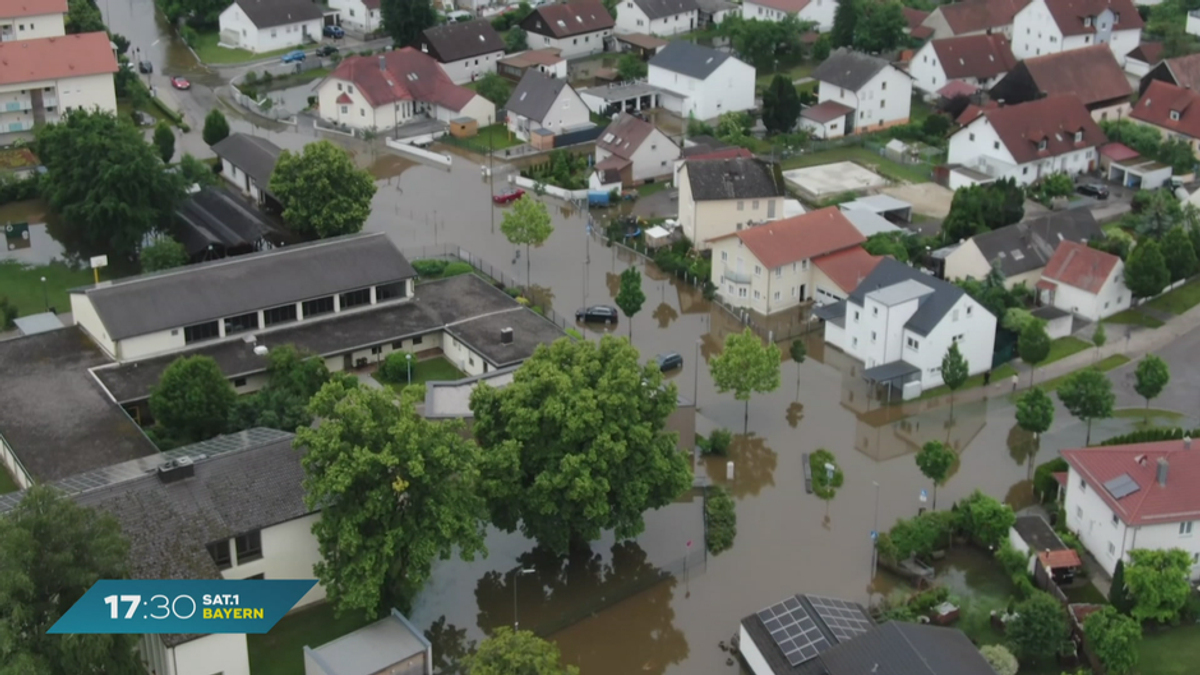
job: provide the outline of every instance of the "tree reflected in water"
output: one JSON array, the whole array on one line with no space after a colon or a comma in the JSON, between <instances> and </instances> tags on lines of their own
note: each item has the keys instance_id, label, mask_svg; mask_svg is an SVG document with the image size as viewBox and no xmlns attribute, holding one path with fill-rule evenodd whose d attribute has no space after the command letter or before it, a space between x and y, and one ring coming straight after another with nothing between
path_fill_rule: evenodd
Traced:
<instances>
[{"instance_id":1,"label":"tree reflected in water","mask_svg":"<svg viewBox=\"0 0 1200 675\"><path fill-rule=\"evenodd\" d=\"M665 329L674 321L680 317L677 311L668 303L662 302L654 311L652 316L658 323L659 329Z\"/></svg>"},{"instance_id":2,"label":"tree reflected in water","mask_svg":"<svg viewBox=\"0 0 1200 675\"><path fill-rule=\"evenodd\" d=\"M464 663L465 657L474 651L476 647L476 642L467 638L467 630L448 623L444 615L432 624L425 632L425 636L432 646L433 657L432 661L433 671L442 675L468 675Z\"/></svg>"},{"instance_id":3,"label":"tree reflected in water","mask_svg":"<svg viewBox=\"0 0 1200 675\"><path fill-rule=\"evenodd\" d=\"M736 499L756 495L765 487L774 487L773 475L777 465L778 456L776 452L767 446L764 439L753 435L738 434L734 437L727 457L707 457L709 476L726 476L725 463L731 460L734 464L734 479L730 485L722 482Z\"/></svg>"},{"instance_id":4,"label":"tree reflected in water","mask_svg":"<svg viewBox=\"0 0 1200 675\"><path fill-rule=\"evenodd\" d=\"M788 405L786 412L786 418L788 423L791 428L795 429L804 416L804 404L797 402L793 402Z\"/></svg>"}]
</instances>

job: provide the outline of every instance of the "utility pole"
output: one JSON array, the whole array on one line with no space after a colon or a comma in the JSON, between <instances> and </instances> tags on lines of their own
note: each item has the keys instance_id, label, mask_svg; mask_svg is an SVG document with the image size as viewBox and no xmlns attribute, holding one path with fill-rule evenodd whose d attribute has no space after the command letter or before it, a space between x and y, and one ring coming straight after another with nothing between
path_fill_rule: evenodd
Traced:
<instances>
[{"instance_id":1,"label":"utility pole","mask_svg":"<svg viewBox=\"0 0 1200 675\"><path fill-rule=\"evenodd\" d=\"M490 202L494 197L494 181L493 158L493 137L490 133L488 137L489 142L488 163L488 177L490 197ZM495 234L495 214L494 201L489 206L491 217L491 232Z\"/></svg>"}]
</instances>

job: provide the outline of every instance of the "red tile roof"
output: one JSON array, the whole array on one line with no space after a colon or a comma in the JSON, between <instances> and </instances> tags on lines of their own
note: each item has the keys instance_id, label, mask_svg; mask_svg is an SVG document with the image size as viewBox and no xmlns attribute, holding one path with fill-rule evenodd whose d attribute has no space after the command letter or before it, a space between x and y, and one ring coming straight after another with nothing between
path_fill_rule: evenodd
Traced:
<instances>
[{"instance_id":1,"label":"red tile roof","mask_svg":"<svg viewBox=\"0 0 1200 675\"><path fill-rule=\"evenodd\" d=\"M1111 142L1101 147L1099 151L1101 155L1111 160L1119 162L1130 160L1139 156L1138 152L1118 142Z\"/></svg>"},{"instance_id":2,"label":"red tile roof","mask_svg":"<svg viewBox=\"0 0 1200 675\"><path fill-rule=\"evenodd\" d=\"M575 0L565 4L547 4L537 8L521 22L520 26L527 31L559 38L585 34L613 28L615 22L599 0Z\"/></svg>"},{"instance_id":3,"label":"red tile roof","mask_svg":"<svg viewBox=\"0 0 1200 675\"><path fill-rule=\"evenodd\" d=\"M643 119L627 113L622 113L619 117L608 126L597 140L597 147L622 158L631 159L647 138L655 131L656 127Z\"/></svg>"},{"instance_id":4,"label":"red tile roof","mask_svg":"<svg viewBox=\"0 0 1200 675\"><path fill-rule=\"evenodd\" d=\"M986 110L999 107L999 105L994 101L989 100L981 106L974 104L969 104L963 111L955 121L960 126L964 126L980 116Z\"/></svg>"},{"instance_id":5,"label":"red tile roof","mask_svg":"<svg viewBox=\"0 0 1200 675\"><path fill-rule=\"evenodd\" d=\"M862 281L872 272L882 259L882 256L873 256L860 246L854 246L834 253L813 259L813 264L817 267L846 293L852 293Z\"/></svg>"},{"instance_id":6,"label":"red tile roof","mask_svg":"<svg viewBox=\"0 0 1200 675\"><path fill-rule=\"evenodd\" d=\"M436 104L451 110L459 111L477 95L472 91L454 84L438 62L431 57L411 47L406 47L378 56L366 56L350 57L343 60L329 77L353 82L372 106L376 107L397 101L418 101Z\"/></svg>"},{"instance_id":7,"label":"red tile roof","mask_svg":"<svg viewBox=\"0 0 1200 675\"><path fill-rule=\"evenodd\" d=\"M353 103L353 99L346 93L341 93L335 101L339 104L349 104Z\"/></svg>"},{"instance_id":8,"label":"red tile roof","mask_svg":"<svg viewBox=\"0 0 1200 675\"><path fill-rule=\"evenodd\" d=\"M1044 0L1048 10L1064 37L1096 33L1096 18L1107 8L1120 18L1113 27L1114 30L1128 30L1139 29L1144 26L1144 22L1138 12L1133 0ZM1085 18L1091 17L1090 25L1085 25Z\"/></svg>"},{"instance_id":9,"label":"red tile roof","mask_svg":"<svg viewBox=\"0 0 1200 675\"><path fill-rule=\"evenodd\" d=\"M1017 62L1011 51L1008 40L1001 34L990 35L977 34L967 36L938 39L930 43L938 58L947 79L962 79L969 78L988 79L1007 72L1013 68Z\"/></svg>"},{"instance_id":10,"label":"red tile roof","mask_svg":"<svg viewBox=\"0 0 1200 675\"><path fill-rule=\"evenodd\" d=\"M1069 472L1054 472L1052 475L1055 480L1061 485L1065 487L1067 484L1069 477Z\"/></svg>"},{"instance_id":11,"label":"red tile roof","mask_svg":"<svg viewBox=\"0 0 1200 675\"><path fill-rule=\"evenodd\" d=\"M15 18L53 14L65 14L68 10L67 0L8 0L0 10L0 18Z\"/></svg>"},{"instance_id":12,"label":"red tile roof","mask_svg":"<svg viewBox=\"0 0 1200 675\"><path fill-rule=\"evenodd\" d=\"M1173 79L1175 84L1181 87L1189 87L1194 90L1200 89L1200 53L1196 53L1164 60Z\"/></svg>"},{"instance_id":13,"label":"red tile roof","mask_svg":"<svg viewBox=\"0 0 1200 675\"><path fill-rule=\"evenodd\" d=\"M1120 260L1117 256L1090 247L1085 244L1064 239L1058 246L1054 254L1047 263L1042 276L1047 279L1095 294L1099 292Z\"/></svg>"},{"instance_id":14,"label":"red tile roof","mask_svg":"<svg viewBox=\"0 0 1200 675\"><path fill-rule=\"evenodd\" d=\"M1161 57L1164 45L1160 42L1143 42L1137 47L1127 54L1127 59L1139 60L1151 65L1155 65L1161 61Z\"/></svg>"},{"instance_id":15,"label":"red tile roof","mask_svg":"<svg viewBox=\"0 0 1200 675\"><path fill-rule=\"evenodd\" d=\"M860 245L866 240L837 207L828 207L813 212L737 231L735 234L766 268L771 269L790 263L817 257Z\"/></svg>"},{"instance_id":16,"label":"red tile roof","mask_svg":"<svg viewBox=\"0 0 1200 675\"><path fill-rule=\"evenodd\" d=\"M1100 145L1108 140L1081 101L1075 96L1049 96L1044 98L1016 105L983 110L982 114L992 126L1017 163L1022 164ZM1077 132L1082 132L1082 140L1076 142L1075 137ZM1044 140L1045 148L1039 147Z\"/></svg>"},{"instance_id":17,"label":"red tile roof","mask_svg":"<svg viewBox=\"0 0 1200 675\"><path fill-rule=\"evenodd\" d=\"M1154 79L1130 112L1130 116L1136 120L1170 131L1186 135L1193 138L1200 138L1200 92L1190 89L1183 88ZM1171 119L1174 112L1179 119Z\"/></svg>"},{"instance_id":18,"label":"red tile roof","mask_svg":"<svg viewBox=\"0 0 1200 675\"><path fill-rule=\"evenodd\" d=\"M908 7L903 7L902 11L907 22L907 26L910 32L916 29L929 17L930 13Z\"/></svg>"},{"instance_id":19,"label":"red tile roof","mask_svg":"<svg viewBox=\"0 0 1200 675\"><path fill-rule=\"evenodd\" d=\"M961 80L954 80L937 90L938 95L947 99L951 99L960 96L969 96L975 93L980 89L974 85ZM978 110L977 106L969 105L968 108L976 107Z\"/></svg>"},{"instance_id":20,"label":"red tile roof","mask_svg":"<svg viewBox=\"0 0 1200 675\"><path fill-rule=\"evenodd\" d=\"M923 40L931 37L934 33L934 29L927 26L919 26L910 30L910 34L912 37Z\"/></svg>"},{"instance_id":21,"label":"red tile roof","mask_svg":"<svg viewBox=\"0 0 1200 675\"><path fill-rule=\"evenodd\" d=\"M1087 106L1105 103L1110 104L1119 99L1128 99L1133 93L1133 88L1108 44L1100 44L1026 59L1024 65L1040 92L1046 95L1067 94L1076 96Z\"/></svg>"},{"instance_id":22,"label":"red tile roof","mask_svg":"<svg viewBox=\"0 0 1200 675\"><path fill-rule=\"evenodd\" d=\"M1016 13L1029 4L1030 0L968 0L970 1L940 6L936 11L940 11L954 35L959 35L985 31L1012 24Z\"/></svg>"},{"instance_id":23,"label":"red tile roof","mask_svg":"<svg viewBox=\"0 0 1200 675\"><path fill-rule=\"evenodd\" d=\"M1077 552L1073 549L1061 549L1063 550L1045 551L1038 552L1038 557L1044 567L1050 570L1066 568L1071 568L1082 567L1083 563Z\"/></svg>"},{"instance_id":24,"label":"red tile roof","mask_svg":"<svg viewBox=\"0 0 1200 675\"><path fill-rule=\"evenodd\" d=\"M803 109L801 113L801 117L812 120L821 124L827 123L836 119L841 118L854 111L854 109L836 101L829 100L807 108Z\"/></svg>"},{"instance_id":25,"label":"red tile roof","mask_svg":"<svg viewBox=\"0 0 1200 675\"><path fill-rule=\"evenodd\" d=\"M1085 481L1089 490L1100 496L1119 518L1129 526L1187 521L1200 519L1200 475L1200 447L1182 439L1138 444L1061 450L1061 454L1077 475ZM1125 474L1137 484L1139 490L1117 500L1104 487L1104 483ZM1167 461L1167 474L1165 485L1160 485L1157 480L1159 458Z\"/></svg>"},{"instance_id":26,"label":"red tile roof","mask_svg":"<svg viewBox=\"0 0 1200 675\"><path fill-rule=\"evenodd\" d=\"M0 84L15 84L45 80L55 80L117 72L118 66L107 35L104 31L55 37L13 41L0 43Z\"/></svg>"},{"instance_id":27,"label":"red tile roof","mask_svg":"<svg viewBox=\"0 0 1200 675\"><path fill-rule=\"evenodd\" d=\"M758 4L787 13L797 13L801 11L810 4L811 0L756 0L756 4Z\"/></svg>"}]
</instances>

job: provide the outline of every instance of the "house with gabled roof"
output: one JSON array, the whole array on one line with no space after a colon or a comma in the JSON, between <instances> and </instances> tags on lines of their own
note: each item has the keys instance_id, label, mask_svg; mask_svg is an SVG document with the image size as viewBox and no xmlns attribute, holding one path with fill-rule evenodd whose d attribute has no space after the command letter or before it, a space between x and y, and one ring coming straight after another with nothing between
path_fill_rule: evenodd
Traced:
<instances>
[{"instance_id":1,"label":"house with gabled roof","mask_svg":"<svg viewBox=\"0 0 1200 675\"><path fill-rule=\"evenodd\" d=\"M837 6L836 0L746 0L743 5L742 14L745 19L764 21L781 21L790 16L796 17L799 21L815 23L818 31L826 32L832 28L834 16Z\"/></svg>"},{"instance_id":2,"label":"house with gabled roof","mask_svg":"<svg viewBox=\"0 0 1200 675\"><path fill-rule=\"evenodd\" d=\"M883 58L842 48L835 51L814 70L811 77L818 82L818 104L801 111L801 126L808 128L820 127L827 138L879 130L909 122L911 101L912 77ZM832 129L831 121L840 121L840 129Z\"/></svg>"},{"instance_id":3,"label":"house with gabled roof","mask_svg":"<svg viewBox=\"0 0 1200 675\"><path fill-rule=\"evenodd\" d=\"M505 45L503 40L493 27L490 21L479 19L471 21L447 23L424 30L418 42L420 51L431 56L441 64L443 69L455 84L469 83L486 74L496 72L498 62L504 57Z\"/></svg>"},{"instance_id":4,"label":"house with gabled roof","mask_svg":"<svg viewBox=\"0 0 1200 675\"><path fill-rule=\"evenodd\" d=\"M1082 48L1098 44L1108 44L1119 64L1124 64L1126 55L1139 45L1144 23L1133 0L1033 0L1016 14L1013 21L1013 53L1021 59Z\"/></svg>"},{"instance_id":5,"label":"house with gabled roof","mask_svg":"<svg viewBox=\"0 0 1200 675\"><path fill-rule=\"evenodd\" d=\"M324 24L324 10L321 5L305 0L236 0L219 15L220 43L259 53L295 47L320 41Z\"/></svg>"},{"instance_id":6,"label":"house with gabled roof","mask_svg":"<svg viewBox=\"0 0 1200 675\"><path fill-rule=\"evenodd\" d=\"M42 125L58 122L66 111L81 109L115 113L117 105L113 74L118 71L118 62L106 32L96 32L0 42L0 91L0 134L30 131Z\"/></svg>"},{"instance_id":7,"label":"house with gabled roof","mask_svg":"<svg viewBox=\"0 0 1200 675\"><path fill-rule=\"evenodd\" d=\"M1192 559L1191 579L1200 579L1200 538L1193 536L1200 520L1200 457L1191 437L1178 440L1060 450L1069 467L1065 481L1065 514L1067 526L1108 573L1113 574L1118 560L1128 562L1130 549L1159 550L1177 548L1186 551Z\"/></svg>"},{"instance_id":8,"label":"house with gabled roof","mask_svg":"<svg viewBox=\"0 0 1200 675\"><path fill-rule=\"evenodd\" d=\"M933 29L923 25L931 13L911 8L905 6L902 10L907 23L906 33L918 40L928 40L933 34Z\"/></svg>"},{"instance_id":9,"label":"house with gabled roof","mask_svg":"<svg viewBox=\"0 0 1200 675\"><path fill-rule=\"evenodd\" d=\"M235 132L210 147L221 161L221 174L223 178L259 204L265 203L269 193L269 182L282 150L266 138Z\"/></svg>"},{"instance_id":10,"label":"house with gabled roof","mask_svg":"<svg viewBox=\"0 0 1200 675\"><path fill-rule=\"evenodd\" d=\"M0 9L0 42L62 36L66 34L65 27L65 18L68 11L68 3L64 0L26 0L21 2L10 2Z\"/></svg>"},{"instance_id":11,"label":"house with gabled roof","mask_svg":"<svg viewBox=\"0 0 1200 675\"><path fill-rule=\"evenodd\" d=\"M710 240L725 236L751 225L783 218L783 206L787 193L780 165L751 157L732 157L732 158L685 161L678 172L677 180L680 227L696 249L705 250L711 247Z\"/></svg>"},{"instance_id":12,"label":"house with gabled roof","mask_svg":"<svg viewBox=\"0 0 1200 675\"><path fill-rule=\"evenodd\" d=\"M724 113L751 110L755 107L755 68L727 53L686 41L673 41L649 61L648 84L661 90L660 101L662 107L684 118L693 117L699 120L715 119Z\"/></svg>"},{"instance_id":13,"label":"house with gabled roof","mask_svg":"<svg viewBox=\"0 0 1200 675\"><path fill-rule=\"evenodd\" d=\"M1059 211L983 233L934 253L943 260L943 275L945 279L954 281L966 279L983 280L995 267L1005 276L1005 286L1010 289L1021 282L1031 289L1041 277L1043 271L1061 243L1067 241L1083 244L1103 236L1102 229L1089 208L1078 208Z\"/></svg>"},{"instance_id":14,"label":"house with gabled roof","mask_svg":"<svg viewBox=\"0 0 1200 675\"><path fill-rule=\"evenodd\" d=\"M657 127L640 116L623 113L610 124L596 141L593 181L596 187L618 183L625 187L631 187L649 181L670 178L681 152L679 146Z\"/></svg>"},{"instance_id":15,"label":"house with gabled roof","mask_svg":"<svg viewBox=\"0 0 1200 675\"><path fill-rule=\"evenodd\" d=\"M1193 90L1200 90L1200 53L1160 60L1141 79L1138 92L1139 96L1143 95L1152 81L1161 81L1183 88L1189 88Z\"/></svg>"},{"instance_id":16,"label":"house with gabled roof","mask_svg":"<svg viewBox=\"0 0 1200 675\"><path fill-rule=\"evenodd\" d=\"M980 34L1001 34L1011 38L1013 29L1013 19L1017 12L1028 4L1029 0L965 0L967 1L937 6L923 21L921 25L929 31L929 36L935 39Z\"/></svg>"},{"instance_id":17,"label":"house with gabled roof","mask_svg":"<svg viewBox=\"0 0 1200 675\"><path fill-rule=\"evenodd\" d=\"M1124 261L1114 255L1074 241L1062 241L1047 263L1036 286L1040 304L1054 307L1093 322L1099 321L1129 308L1132 302L1132 295L1124 280Z\"/></svg>"},{"instance_id":18,"label":"house with gabled roof","mask_svg":"<svg viewBox=\"0 0 1200 675\"><path fill-rule=\"evenodd\" d=\"M975 89L986 89L1008 73L1017 63L1013 56L1007 39L1003 35L974 34L965 36L931 40L915 53L909 67L909 73L913 79L913 86L929 95L935 94L952 82L966 83Z\"/></svg>"},{"instance_id":19,"label":"house with gabled roof","mask_svg":"<svg viewBox=\"0 0 1200 675\"><path fill-rule=\"evenodd\" d=\"M1162 134L1163 138L1182 138L1192 147L1194 152L1200 154L1200 91L1173 85L1159 80L1153 80L1134 106L1128 117L1137 123L1155 128Z\"/></svg>"},{"instance_id":20,"label":"house with gabled roof","mask_svg":"<svg viewBox=\"0 0 1200 675\"><path fill-rule=\"evenodd\" d=\"M571 130L591 125L589 109L580 96L565 78L551 78L536 70L527 70L513 91L505 106L508 127L512 133L523 140L529 140L532 134L542 132L555 135Z\"/></svg>"},{"instance_id":21,"label":"house with gabled roof","mask_svg":"<svg viewBox=\"0 0 1200 675\"><path fill-rule=\"evenodd\" d=\"M1125 71L1131 75L1141 78L1147 74L1162 62L1163 42L1151 42L1143 41L1133 50L1127 54L1124 64Z\"/></svg>"},{"instance_id":22,"label":"house with gabled roof","mask_svg":"<svg viewBox=\"0 0 1200 675\"><path fill-rule=\"evenodd\" d=\"M598 53L604 51L606 42L613 33L615 21L599 0L574 0L566 3L544 4L535 8L519 25L527 34L527 42L530 49L557 48L564 59L573 59Z\"/></svg>"},{"instance_id":23,"label":"house with gabled roof","mask_svg":"<svg viewBox=\"0 0 1200 675\"><path fill-rule=\"evenodd\" d=\"M624 0L619 4L615 25L616 30L622 33L640 33L657 36L669 36L691 31L696 29L699 21L699 6L695 0Z\"/></svg>"},{"instance_id":24,"label":"house with gabled roof","mask_svg":"<svg viewBox=\"0 0 1200 675\"><path fill-rule=\"evenodd\" d=\"M1011 105L1022 103L1053 95L1073 95L1080 99L1096 121L1121 119L1129 114L1133 90L1125 73L1107 45L1100 44L1087 47L1029 58L1021 62L991 88L990 97L1002 104Z\"/></svg>"}]
</instances>

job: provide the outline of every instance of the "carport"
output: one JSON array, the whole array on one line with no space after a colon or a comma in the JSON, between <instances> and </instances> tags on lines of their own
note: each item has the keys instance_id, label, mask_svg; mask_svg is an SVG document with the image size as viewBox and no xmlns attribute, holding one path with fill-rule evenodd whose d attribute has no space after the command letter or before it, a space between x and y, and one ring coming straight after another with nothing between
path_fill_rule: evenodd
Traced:
<instances>
[{"instance_id":1,"label":"carport","mask_svg":"<svg viewBox=\"0 0 1200 675\"><path fill-rule=\"evenodd\" d=\"M867 369L863 373L864 379L870 384L876 386L883 386L887 388L887 401L891 402L893 389L898 388L903 396L904 384L917 379L921 372L921 368L905 361L899 360Z\"/></svg>"},{"instance_id":2,"label":"carport","mask_svg":"<svg viewBox=\"0 0 1200 675\"><path fill-rule=\"evenodd\" d=\"M613 84L583 89L579 91L581 98L592 112L606 116L621 112L635 112L662 107L662 97L669 93L662 89L643 82Z\"/></svg>"},{"instance_id":3,"label":"carport","mask_svg":"<svg viewBox=\"0 0 1200 675\"><path fill-rule=\"evenodd\" d=\"M1120 161L1114 160L1109 163L1107 179L1117 183L1124 187L1138 189L1156 189L1167 183L1170 179L1172 174L1172 168L1164 164L1138 156L1131 159Z\"/></svg>"},{"instance_id":4,"label":"carport","mask_svg":"<svg viewBox=\"0 0 1200 675\"><path fill-rule=\"evenodd\" d=\"M841 211L867 211L880 216L893 223L910 223L912 216L912 204L885 194L878 194L860 198L841 205Z\"/></svg>"}]
</instances>

